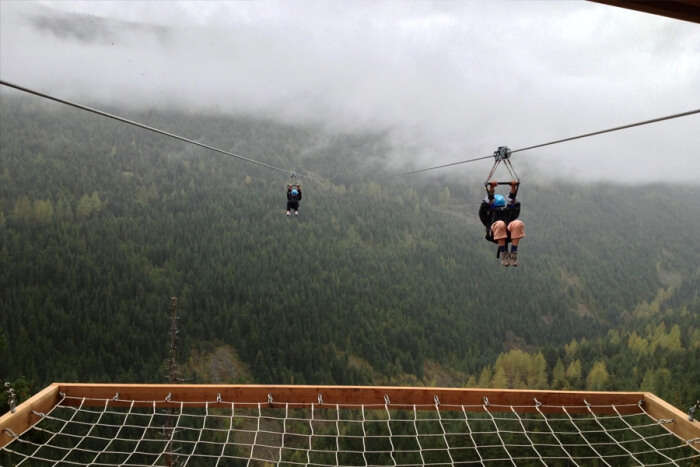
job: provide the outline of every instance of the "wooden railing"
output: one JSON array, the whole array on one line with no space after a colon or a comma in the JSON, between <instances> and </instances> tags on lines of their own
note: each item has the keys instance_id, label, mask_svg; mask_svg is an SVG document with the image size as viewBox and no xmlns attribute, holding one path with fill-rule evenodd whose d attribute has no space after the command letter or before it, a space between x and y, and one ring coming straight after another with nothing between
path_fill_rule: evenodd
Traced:
<instances>
[{"instance_id":1,"label":"wooden railing","mask_svg":"<svg viewBox=\"0 0 700 467\"><path fill-rule=\"evenodd\" d=\"M640 405L653 418L673 421L662 424L665 428L686 440L700 438L700 422L688 420L688 415L649 392L554 391L542 390L520 390L461 388L354 386L245 385L98 384L53 383L17 407L14 413L8 413L0 417L0 448L12 440L6 429L18 435L30 428L42 418L38 414L49 412L60 400L62 404L105 405L105 399L113 399L109 403L115 405L134 405L164 407L174 407L174 403L185 402L190 407L215 407L219 404L267 404L274 407L284 403L302 406L322 403L347 407L355 405L383 405L388 402L393 408L411 407L434 409L436 402L442 410L457 409L478 412L487 404L490 411L509 410L511 406L519 412L558 413L566 406L568 413L587 413L590 407L597 414L612 413L616 410L623 414L640 412Z\"/></svg>"}]
</instances>

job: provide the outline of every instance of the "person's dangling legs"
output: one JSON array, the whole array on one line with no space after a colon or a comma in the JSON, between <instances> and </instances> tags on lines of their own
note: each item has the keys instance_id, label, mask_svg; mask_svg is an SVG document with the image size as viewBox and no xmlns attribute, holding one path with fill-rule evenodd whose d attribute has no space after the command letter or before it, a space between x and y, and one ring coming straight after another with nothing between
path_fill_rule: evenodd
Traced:
<instances>
[{"instance_id":1,"label":"person's dangling legs","mask_svg":"<svg viewBox=\"0 0 700 467\"><path fill-rule=\"evenodd\" d=\"M525 238L525 226L523 221L516 219L508 224L508 232L510 232L510 237L512 245L511 247L511 251L509 255L510 263L513 266L518 266L518 256L517 252L520 239Z\"/></svg>"},{"instance_id":2,"label":"person's dangling legs","mask_svg":"<svg viewBox=\"0 0 700 467\"><path fill-rule=\"evenodd\" d=\"M498 255L501 260L501 264L506 267L509 266L509 253L507 252L506 241L508 237L508 234L505 222L501 220L495 222L491 225L491 229L493 238L498 244Z\"/></svg>"}]
</instances>

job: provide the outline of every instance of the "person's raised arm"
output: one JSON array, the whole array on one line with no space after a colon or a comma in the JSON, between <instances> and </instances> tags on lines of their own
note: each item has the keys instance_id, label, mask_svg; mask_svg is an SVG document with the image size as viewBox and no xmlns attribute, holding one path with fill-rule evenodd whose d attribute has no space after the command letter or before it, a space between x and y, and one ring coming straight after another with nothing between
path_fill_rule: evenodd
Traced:
<instances>
[{"instance_id":1,"label":"person's raised arm","mask_svg":"<svg viewBox=\"0 0 700 467\"><path fill-rule=\"evenodd\" d=\"M484 185L486 186L487 195L487 199L489 202L493 201L495 192L495 188L498 186L498 182L488 182Z\"/></svg>"},{"instance_id":2,"label":"person's raised arm","mask_svg":"<svg viewBox=\"0 0 700 467\"><path fill-rule=\"evenodd\" d=\"M513 181L510 183L511 189L511 190L509 194L509 200L510 204L514 204L516 199L517 194L519 187L519 182L517 181Z\"/></svg>"},{"instance_id":3,"label":"person's raised arm","mask_svg":"<svg viewBox=\"0 0 700 467\"><path fill-rule=\"evenodd\" d=\"M507 212L508 222L510 222L518 218L520 213L521 204L516 198L519 186L519 182L515 181L510 183L511 187L511 191L509 194L509 199Z\"/></svg>"}]
</instances>

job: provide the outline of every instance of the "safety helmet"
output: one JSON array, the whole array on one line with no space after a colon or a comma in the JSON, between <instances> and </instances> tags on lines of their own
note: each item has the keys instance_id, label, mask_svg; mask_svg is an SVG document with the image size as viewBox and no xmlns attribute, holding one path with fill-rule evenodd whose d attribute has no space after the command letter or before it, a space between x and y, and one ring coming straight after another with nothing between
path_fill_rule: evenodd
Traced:
<instances>
[{"instance_id":1,"label":"safety helmet","mask_svg":"<svg viewBox=\"0 0 700 467\"><path fill-rule=\"evenodd\" d=\"M291 194L295 196L298 195L299 192L298 191L296 188L294 188L291 190Z\"/></svg>"},{"instance_id":2,"label":"safety helmet","mask_svg":"<svg viewBox=\"0 0 700 467\"><path fill-rule=\"evenodd\" d=\"M504 196L500 194L496 194L495 196L494 194L493 205L495 207L505 207L506 205L506 200Z\"/></svg>"}]
</instances>

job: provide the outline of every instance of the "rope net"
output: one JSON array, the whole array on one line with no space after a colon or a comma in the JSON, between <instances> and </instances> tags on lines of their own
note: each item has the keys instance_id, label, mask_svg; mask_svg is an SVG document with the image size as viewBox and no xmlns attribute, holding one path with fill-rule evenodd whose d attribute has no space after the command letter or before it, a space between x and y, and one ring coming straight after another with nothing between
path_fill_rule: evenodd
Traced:
<instances>
[{"instance_id":1,"label":"rope net","mask_svg":"<svg viewBox=\"0 0 700 467\"><path fill-rule=\"evenodd\" d=\"M109 400L61 395L59 402L46 414L36 413L41 419L23 434L1 433L14 439L0 451L0 466L68 466L83 465L106 466L122 465L220 466L304 465L321 466L507 465L650 466L659 465L700 466L699 439L684 441L663 427L671 420L656 419L645 411L643 404L605 405L546 406L535 401L529 406L490 405L486 399L482 405L423 405L364 404L352 405L283 403L241 403L218 400L211 402L144 401L124 400L117 395Z\"/></svg>"}]
</instances>

